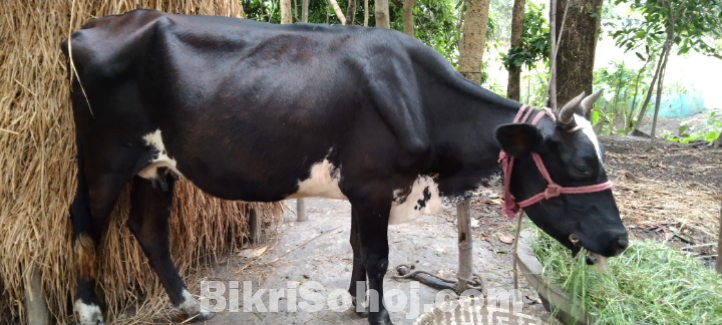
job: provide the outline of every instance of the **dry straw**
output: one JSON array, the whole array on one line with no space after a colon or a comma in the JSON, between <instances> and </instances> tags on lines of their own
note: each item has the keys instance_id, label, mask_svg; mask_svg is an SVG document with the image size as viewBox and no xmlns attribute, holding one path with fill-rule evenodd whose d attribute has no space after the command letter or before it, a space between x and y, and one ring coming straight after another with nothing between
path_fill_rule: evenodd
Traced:
<instances>
[{"instance_id":1,"label":"dry straw","mask_svg":"<svg viewBox=\"0 0 722 325\"><path fill-rule=\"evenodd\" d=\"M179 13L242 16L242 9L237 1L178 0L174 1L128 0L66 0L62 1L2 0L0 4L0 319L0 323L27 322L21 302L25 296L25 285L36 271L42 272L42 292L55 322L63 324L74 322L68 302L74 294L75 279L74 262L68 208L73 198L76 184L74 129L71 110L68 77L65 59L60 50L62 40L92 18L121 13L138 8L149 8ZM176 199L172 210L170 238L173 260L193 292L200 268L206 262L213 262L217 255L233 248L246 234L246 212L252 207L268 220L274 221L280 214L280 204L249 204L223 201L204 195L187 182L180 182L176 188ZM167 298L139 246L125 225L129 206L127 187L117 202L116 208L109 219L99 256L99 284L104 293L101 298L107 319L124 324L161 317L169 313Z\"/></svg>"}]
</instances>

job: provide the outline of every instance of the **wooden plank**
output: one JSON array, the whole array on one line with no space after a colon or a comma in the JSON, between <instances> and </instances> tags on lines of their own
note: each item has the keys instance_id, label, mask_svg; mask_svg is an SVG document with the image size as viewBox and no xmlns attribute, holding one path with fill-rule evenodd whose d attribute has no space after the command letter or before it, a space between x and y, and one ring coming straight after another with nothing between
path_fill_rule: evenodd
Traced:
<instances>
[{"instance_id":1,"label":"wooden plank","mask_svg":"<svg viewBox=\"0 0 722 325\"><path fill-rule=\"evenodd\" d=\"M305 203L305 199L301 198L297 198L297 207L296 211L297 217L297 221L300 222L307 221L308 219L306 212Z\"/></svg>"},{"instance_id":2,"label":"wooden plank","mask_svg":"<svg viewBox=\"0 0 722 325\"><path fill-rule=\"evenodd\" d=\"M259 216L255 209L251 209L249 212L249 228L250 238L251 242L255 243L259 243L261 240L261 236L262 224Z\"/></svg>"},{"instance_id":3,"label":"wooden plank","mask_svg":"<svg viewBox=\"0 0 722 325\"><path fill-rule=\"evenodd\" d=\"M519 267L526 280L539 294L547 310L550 310L550 304L558 308L557 319L567 325L580 325L595 324L594 318L584 312L577 309L572 309L570 303L569 298L566 292L557 286L551 283L549 279L542 276L542 266L533 251L531 245L534 239L532 231L529 228L521 232L518 249L517 256Z\"/></svg>"},{"instance_id":4,"label":"wooden plank","mask_svg":"<svg viewBox=\"0 0 722 325\"><path fill-rule=\"evenodd\" d=\"M461 293L469 288L468 282L460 279L471 279L473 272L473 241L470 218L470 200L465 200L457 205L457 218L458 236L459 258L459 262L457 292Z\"/></svg>"},{"instance_id":5,"label":"wooden plank","mask_svg":"<svg viewBox=\"0 0 722 325\"><path fill-rule=\"evenodd\" d=\"M26 312L28 324L50 324L50 313L46 302L42 294L41 281L42 276L41 271L37 270L33 272L30 283L26 285L24 304Z\"/></svg>"}]
</instances>

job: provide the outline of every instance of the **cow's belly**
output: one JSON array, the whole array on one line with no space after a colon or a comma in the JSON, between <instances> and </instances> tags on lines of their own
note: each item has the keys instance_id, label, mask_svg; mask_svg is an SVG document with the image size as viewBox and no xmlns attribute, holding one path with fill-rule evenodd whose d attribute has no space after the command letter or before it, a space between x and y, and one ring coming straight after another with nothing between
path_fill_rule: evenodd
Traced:
<instances>
[{"instance_id":1,"label":"cow's belly","mask_svg":"<svg viewBox=\"0 0 722 325\"><path fill-rule=\"evenodd\" d=\"M439 213L441 206L441 201L439 195L438 186L429 176L420 176L413 184L410 190L407 194L400 194L406 191L400 190L395 191L389 218L389 224L398 224L413 220L421 215ZM342 199L347 200L347 198L341 191L339 185L341 171L337 169L327 160L325 160L312 166L309 178L298 182L298 191L286 198L321 197L335 199Z\"/></svg>"},{"instance_id":2,"label":"cow's belly","mask_svg":"<svg viewBox=\"0 0 722 325\"><path fill-rule=\"evenodd\" d=\"M410 189L399 189L395 190L389 218L389 224L398 224L413 220L423 214L430 214L439 213L441 206L441 201L439 196L438 185L429 176L419 176L414 182ZM285 198L320 197L324 198L348 200L339 187L341 177L341 171L325 158L324 160L312 165L309 178L302 180L298 180L298 190ZM176 168L177 164L176 160L169 156L164 145L160 130L145 135L143 139L148 146L152 148L154 155L148 166L139 172L138 176L147 179L153 179L165 176L158 173L159 167L182 176L182 172Z\"/></svg>"},{"instance_id":3,"label":"cow's belly","mask_svg":"<svg viewBox=\"0 0 722 325\"><path fill-rule=\"evenodd\" d=\"M424 214L434 214L440 212L441 208L441 201L439 196L438 185L429 176L419 176L413 184L410 193L405 198L399 197L400 190L396 190L394 194L394 200L390 211L389 224L398 224L413 220Z\"/></svg>"},{"instance_id":4,"label":"cow's belly","mask_svg":"<svg viewBox=\"0 0 722 325\"><path fill-rule=\"evenodd\" d=\"M342 199L347 200L347 198L341 191L339 185L340 175L340 171L336 168L325 158L322 162L314 164L311 168L310 175L308 179L298 181L298 191L287 197L288 198L319 197L335 199Z\"/></svg>"}]
</instances>

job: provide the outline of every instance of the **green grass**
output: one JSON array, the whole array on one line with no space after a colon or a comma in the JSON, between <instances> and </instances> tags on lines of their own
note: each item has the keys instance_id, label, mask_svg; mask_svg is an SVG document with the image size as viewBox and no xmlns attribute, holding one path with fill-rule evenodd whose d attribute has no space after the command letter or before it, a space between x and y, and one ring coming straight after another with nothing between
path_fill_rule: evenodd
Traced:
<instances>
[{"instance_id":1,"label":"green grass","mask_svg":"<svg viewBox=\"0 0 722 325\"><path fill-rule=\"evenodd\" d=\"M596 268L585 265L583 258L575 259L571 257L570 251L536 228L538 240L533 248L544 268L543 274L572 295L573 304L581 306L597 320L596 324L665 324L722 325L722 277L692 257L655 242L632 240L628 249L620 256L607 260L607 273L601 273ZM584 256L584 251L578 256Z\"/></svg>"}]
</instances>

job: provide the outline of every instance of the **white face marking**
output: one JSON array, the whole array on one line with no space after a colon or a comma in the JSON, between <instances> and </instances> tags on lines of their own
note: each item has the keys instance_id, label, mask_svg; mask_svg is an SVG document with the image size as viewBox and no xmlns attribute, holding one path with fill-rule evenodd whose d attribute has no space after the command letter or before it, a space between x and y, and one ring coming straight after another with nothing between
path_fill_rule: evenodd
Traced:
<instances>
[{"instance_id":1,"label":"white face marking","mask_svg":"<svg viewBox=\"0 0 722 325\"><path fill-rule=\"evenodd\" d=\"M390 213L389 222L390 225L403 223L413 220L423 214L431 214L438 213L441 209L441 201L439 195L438 186L431 177L425 176L420 176L414 182L410 193L403 203L393 202ZM430 195L429 200L424 200L424 192L427 187ZM397 189L394 192L395 199L402 190ZM422 207L419 201L424 202Z\"/></svg>"},{"instance_id":2,"label":"white face marking","mask_svg":"<svg viewBox=\"0 0 722 325\"><path fill-rule=\"evenodd\" d=\"M150 165L145 168L138 173L138 176L148 179L154 179L159 177L157 170L160 167L166 167L181 177L182 175L176 168L177 163L175 159L169 157L163 142L160 129L157 129L155 132L146 134L143 138L147 146L153 147L154 157Z\"/></svg>"},{"instance_id":3,"label":"white face marking","mask_svg":"<svg viewBox=\"0 0 722 325\"><path fill-rule=\"evenodd\" d=\"M580 129L588 138L594 147L599 160L600 164L603 164L599 142L597 137L590 122L580 115L574 114L573 117L576 124Z\"/></svg>"},{"instance_id":4,"label":"white face marking","mask_svg":"<svg viewBox=\"0 0 722 325\"><path fill-rule=\"evenodd\" d=\"M102 314L98 306L94 304L88 305L83 303L81 299L77 299L74 304L74 309L78 316L78 325L100 325L104 324Z\"/></svg>"},{"instance_id":5,"label":"white face marking","mask_svg":"<svg viewBox=\"0 0 722 325\"><path fill-rule=\"evenodd\" d=\"M341 191L339 187L340 175L340 170L335 168L331 162L325 159L323 161L315 164L311 167L310 178L303 180L299 180L298 185L298 191L287 198L315 197L322 197L326 198L347 200L346 196Z\"/></svg>"}]
</instances>

